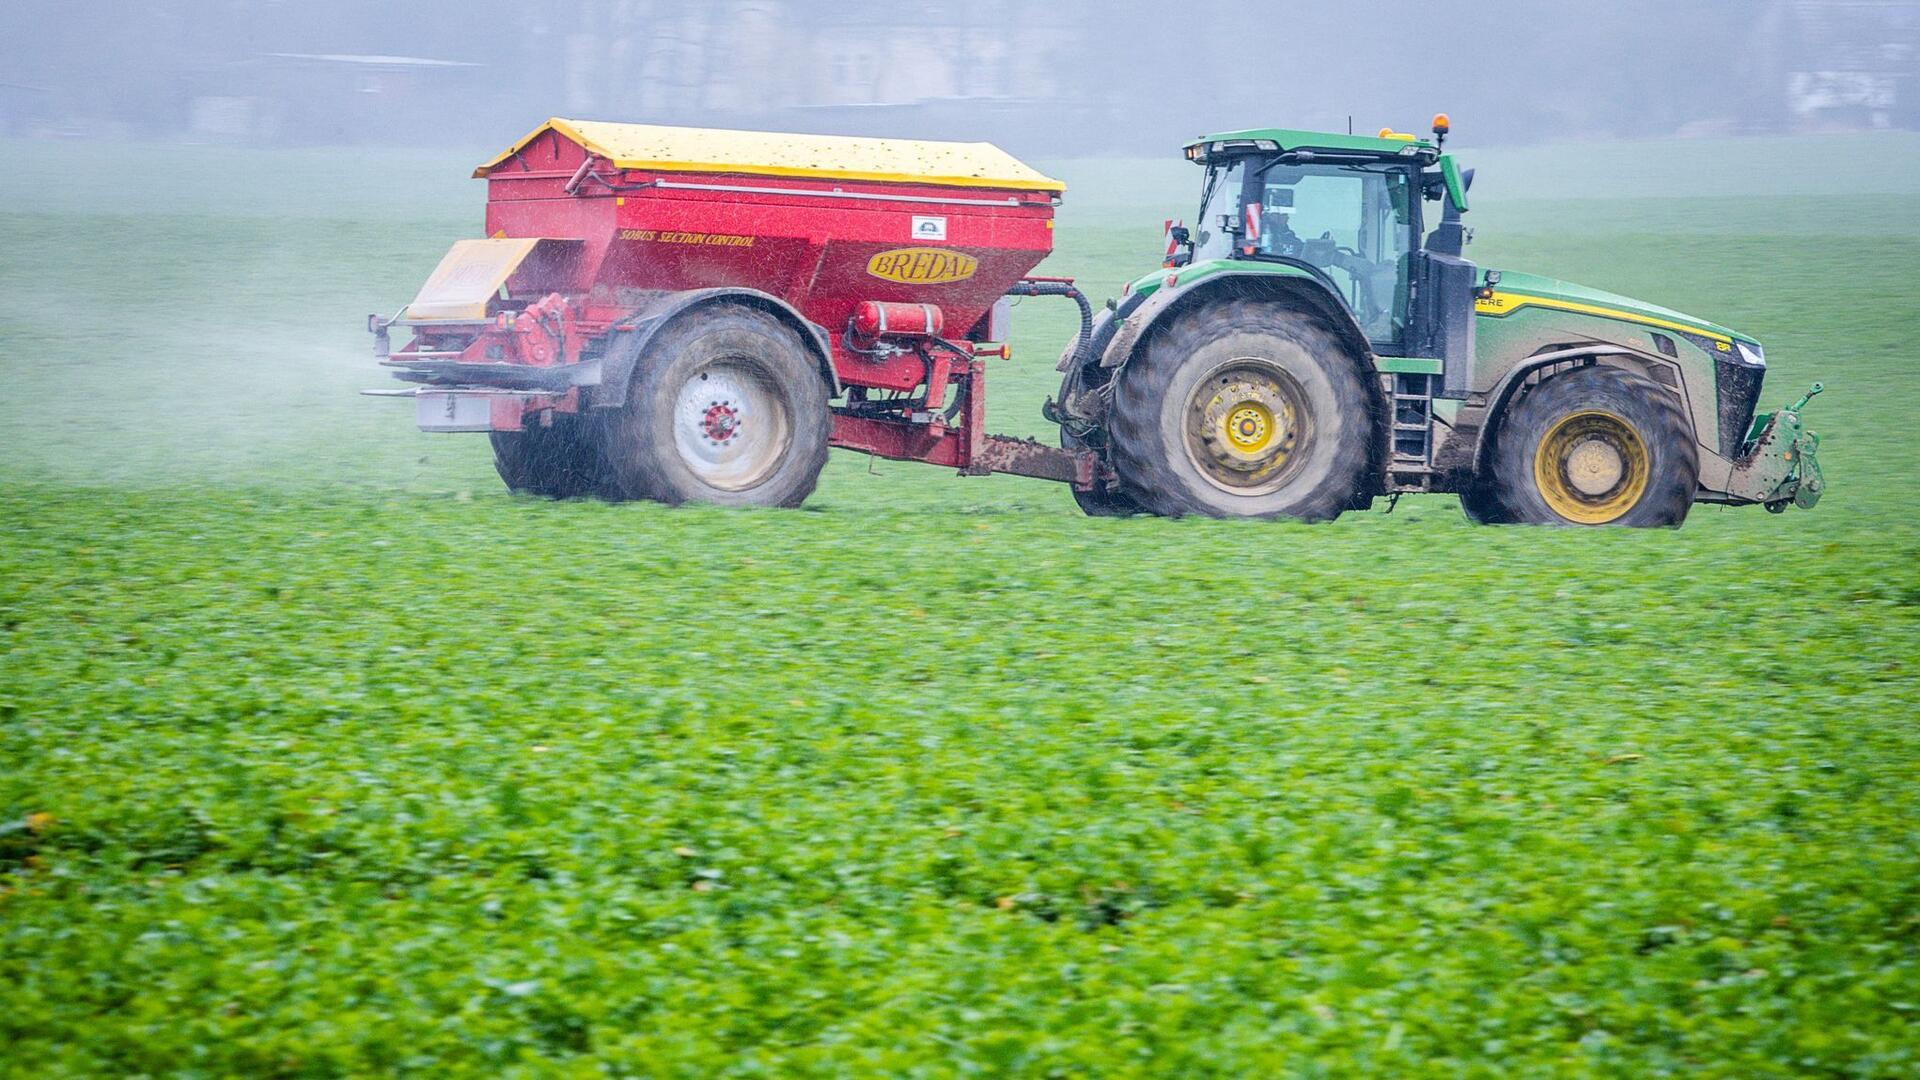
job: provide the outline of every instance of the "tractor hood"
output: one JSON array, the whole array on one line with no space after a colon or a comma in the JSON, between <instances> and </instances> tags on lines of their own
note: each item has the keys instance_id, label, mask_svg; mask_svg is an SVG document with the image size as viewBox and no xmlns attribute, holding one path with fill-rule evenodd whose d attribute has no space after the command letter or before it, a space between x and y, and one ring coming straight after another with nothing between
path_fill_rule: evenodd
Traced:
<instances>
[{"instance_id":1,"label":"tractor hood","mask_svg":"<svg viewBox=\"0 0 1920 1080\"><path fill-rule=\"evenodd\" d=\"M1500 316L1528 307L1539 307L1615 319L1723 341L1739 340L1759 344L1753 338L1700 318L1614 293L1525 272L1500 270L1498 284L1476 303L1477 314Z\"/></svg>"}]
</instances>

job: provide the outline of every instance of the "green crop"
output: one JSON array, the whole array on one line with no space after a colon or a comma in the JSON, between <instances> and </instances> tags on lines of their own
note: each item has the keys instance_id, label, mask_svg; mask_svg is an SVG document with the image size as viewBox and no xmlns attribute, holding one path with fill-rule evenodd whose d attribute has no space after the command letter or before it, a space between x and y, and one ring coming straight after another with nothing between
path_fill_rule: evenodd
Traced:
<instances>
[{"instance_id":1,"label":"green crop","mask_svg":"<svg viewBox=\"0 0 1920 1080\"><path fill-rule=\"evenodd\" d=\"M1321 525L1081 518L1063 487L838 455L807 510L771 513L517 500L497 489L481 438L420 436L403 407L352 395L379 383L359 317L403 303L451 239L476 231L478 204L392 207L393 171L270 206L249 201L281 157L225 154L200 204L96 213L79 197L0 188L0 460L0 1070L13 1074L1310 1075L1904 1075L1920 1068L1920 560L1911 315L1920 239L1909 196L1803 197L1776 230L1766 197L1513 204L1476 198L1477 258L1623 291L1756 333L1768 346L1770 408L1822 379L1830 390L1809 408L1831 489L1815 512L1699 509L1679 532L1470 528L1447 496ZM1032 299L1017 308L1016 358L989 374L995 428L1032 435L1074 314ZM1160 218L1068 215L1049 272L1079 274L1101 294L1153 264ZM109 155L43 171L112 191Z\"/></svg>"}]
</instances>

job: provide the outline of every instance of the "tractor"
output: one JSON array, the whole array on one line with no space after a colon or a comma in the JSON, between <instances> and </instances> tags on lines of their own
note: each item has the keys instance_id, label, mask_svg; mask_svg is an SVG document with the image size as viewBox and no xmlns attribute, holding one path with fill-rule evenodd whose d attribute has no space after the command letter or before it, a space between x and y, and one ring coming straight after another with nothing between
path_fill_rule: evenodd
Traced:
<instances>
[{"instance_id":1,"label":"tractor","mask_svg":"<svg viewBox=\"0 0 1920 1080\"><path fill-rule=\"evenodd\" d=\"M1407 493L1456 492L1468 517L1481 523L1676 526L1696 502L1812 507L1824 485L1801 413L1820 384L1790 407L1759 413L1765 354L1754 338L1685 314L1547 277L1478 267L1466 259L1469 171L1443 150L1450 124L1436 116L1431 140L1385 129L1373 137L1263 128L1202 136L1184 149L1203 174L1194 226L1168 224L1164 262L1096 311L1072 280L1030 275L1052 247L1053 212L1066 188L988 144L832 137L551 120L475 173L489 181L487 239L458 241L411 304L393 318L369 317L380 361L411 386L369 393L414 399L423 430L489 432L499 473L512 490L541 495L794 507L812 491L830 446L951 466L965 474L1010 473L1064 481L1086 514L1326 519ZM1078 305L1082 329L1060 354L1061 390L1042 410L1059 429L1058 447L983 430L987 361L1005 362L1009 297L1062 296Z\"/></svg>"}]
</instances>

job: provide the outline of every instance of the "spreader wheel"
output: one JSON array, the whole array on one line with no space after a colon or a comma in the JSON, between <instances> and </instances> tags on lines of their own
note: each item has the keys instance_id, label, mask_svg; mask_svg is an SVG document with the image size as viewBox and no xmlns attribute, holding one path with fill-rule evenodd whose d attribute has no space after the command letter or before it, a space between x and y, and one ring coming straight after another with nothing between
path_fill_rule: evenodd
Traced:
<instances>
[{"instance_id":1,"label":"spreader wheel","mask_svg":"<svg viewBox=\"0 0 1920 1080\"><path fill-rule=\"evenodd\" d=\"M573 416L553 416L551 426L543 426L531 418L523 431L497 431L490 433L496 470L511 492L556 499L577 498L609 493L610 476L595 441L587 433L584 422Z\"/></svg>"},{"instance_id":2,"label":"spreader wheel","mask_svg":"<svg viewBox=\"0 0 1920 1080\"><path fill-rule=\"evenodd\" d=\"M1129 494L1148 510L1169 516L1278 517L1328 521L1351 505L1366 487L1375 414L1353 357L1318 318L1269 301L1233 300L1188 312L1167 332L1157 336L1122 370L1112 406L1110 434L1114 465Z\"/></svg>"},{"instance_id":3,"label":"spreader wheel","mask_svg":"<svg viewBox=\"0 0 1920 1080\"><path fill-rule=\"evenodd\" d=\"M825 384L813 360L796 335L772 316L738 305L717 305L681 315L649 345L631 379L629 402L602 425L600 442L618 487L626 496L675 503L691 501L734 506L798 506L813 490L827 457L831 421Z\"/></svg>"},{"instance_id":4,"label":"spreader wheel","mask_svg":"<svg viewBox=\"0 0 1920 1080\"><path fill-rule=\"evenodd\" d=\"M1613 367L1589 366L1551 377L1528 392L1501 423L1492 461L1493 493L1500 509L1516 522L1568 525L1678 526L1685 520L1697 488L1698 455L1693 434L1676 396L1640 374Z\"/></svg>"}]
</instances>

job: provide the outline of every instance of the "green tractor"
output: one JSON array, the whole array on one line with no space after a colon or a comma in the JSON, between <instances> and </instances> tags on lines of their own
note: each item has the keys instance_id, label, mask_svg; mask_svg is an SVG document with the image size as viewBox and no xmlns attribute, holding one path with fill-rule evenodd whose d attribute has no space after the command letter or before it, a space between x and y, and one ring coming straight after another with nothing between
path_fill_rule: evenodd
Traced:
<instances>
[{"instance_id":1,"label":"green tractor","mask_svg":"<svg viewBox=\"0 0 1920 1080\"><path fill-rule=\"evenodd\" d=\"M1386 130L1373 137L1264 128L1207 135L1186 146L1186 157L1204 169L1200 214L1192 229L1173 228L1165 266L1130 283L1061 359L1062 389L1047 411L1068 447L1098 449L1107 465L1097 486L1074 494L1086 512L1325 519L1407 492L1455 492L1473 521L1585 525L1678 526L1695 502L1812 507L1822 492L1815 437L1799 417L1811 394L1772 414L1756 412L1766 364L1760 343L1745 334L1678 312L1551 278L1478 267L1464 258L1470 172L1442 150L1449 124L1440 116L1431 141ZM1429 232L1427 203L1440 210Z\"/></svg>"}]
</instances>

